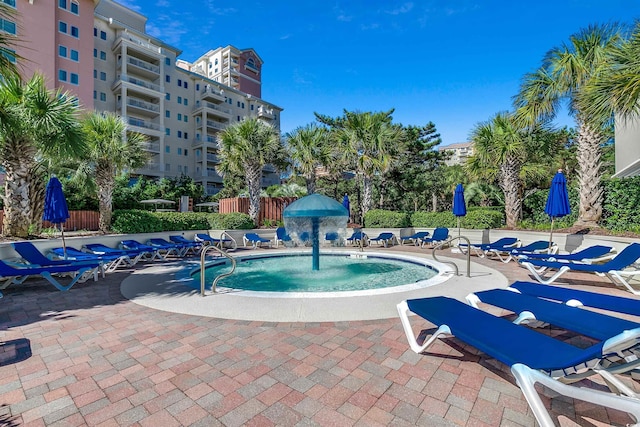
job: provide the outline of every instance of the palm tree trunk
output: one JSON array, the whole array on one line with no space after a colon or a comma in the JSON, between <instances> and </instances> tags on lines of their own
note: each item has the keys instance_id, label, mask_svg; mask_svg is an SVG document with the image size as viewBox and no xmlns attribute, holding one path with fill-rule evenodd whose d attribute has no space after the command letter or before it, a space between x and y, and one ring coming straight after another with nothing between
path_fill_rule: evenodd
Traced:
<instances>
[{"instance_id":1,"label":"palm tree trunk","mask_svg":"<svg viewBox=\"0 0 640 427\"><path fill-rule=\"evenodd\" d=\"M36 165L31 169L30 176L30 187L29 191L31 208L30 227L30 232L33 234L40 234L42 230L42 219L44 212L44 203L46 192L46 177L43 172L44 171L41 165Z\"/></svg>"},{"instance_id":2,"label":"palm tree trunk","mask_svg":"<svg viewBox=\"0 0 640 427\"><path fill-rule=\"evenodd\" d=\"M249 193L249 211L248 213L256 226L258 226L259 213L260 207L260 195L262 171L259 165L246 165L245 169L246 173L246 177L245 178Z\"/></svg>"},{"instance_id":3,"label":"palm tree trunk","mask_svg":"<svg viewBox=\"0 0 640 427\"><path fill-rule=\"evenodd\" d=\"M3 232L4 236L13 236L23 238L28 237L31 220L31 207L29 193L30 186L29 181L30 176L28 167L23 164L15 164L10 168L6 168L5 187L5 200L12 200L12 203L5 203L4 211Z\"/></svg>"},{"instance_id":4,"label":"palm tree trunk","mask_svg":"<svg viewBox=\"0 0 640 427\"><path fill-rule=\"evenodd\" d=\"M507 159L501 166L501 173L500 185L503 191L505 198L505 206L506 226L510 228L515 228L520 217L520 212L522 207L519 189L520 188L519 169L519 163L514 159Z\"/></svg>"},{"instance_id":5,"label":"palm tree trunk","mask_svg":"<svg viewBox=\"0 0 640 427\"><path fill-rule=\"evenodd\" d=\"M314 194L316 191L316 178L315 174L313 175L307 176L305 179L306 183L307 193L309 195Z\"/></svg>"},{"instance_id":6,"label":"palm tree trunk","mask_svg":"<svg viewBox=\"0 0 640 427\"><path fill-rule=\"evenodd\" d=\"M372 202L372 178L366 175L363 175L363 191L362 212L362 219L370 209Z\"/></svg>"},{"instance_id":7,"label":"palm tree trunk","mask_svg":"<svg viewBox=\"0 0 640 427\"><path fill-rule=\"evenodd\" d=\"M106 233L110 230L112 219L112 204L113 190L115 185L114 174L113 170L103 170L97 167L96 172L96 184L98 188L99 214L99 232Z\"/></svg>"},{"instance_id":8,"label":"palm tree trunk","mask_svg":"<svg viewBox=\"0 0 640 427\"><path fill-rule=\"evenodd\" d=\"M579 207L579 215L577 220L574 225L585 227L597 227L602 215L603 190L601 184L601 143L603 138L600 131L578 119L577 149L578 175L580 200Z\"/></svg>"}]
</instances>

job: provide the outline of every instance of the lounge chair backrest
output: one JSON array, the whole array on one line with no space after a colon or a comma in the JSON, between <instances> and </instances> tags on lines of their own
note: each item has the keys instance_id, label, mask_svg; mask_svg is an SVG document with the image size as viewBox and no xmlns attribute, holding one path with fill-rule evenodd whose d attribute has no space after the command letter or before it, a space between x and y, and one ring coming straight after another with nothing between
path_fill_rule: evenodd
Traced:
<instances>
[{"instance_id":1,"label":"lounge chair backrest","mask_svg":"<svg viewBox=\"0 0 640 427\"><path fill-rule=\"evenodd\" d=\"M289 239L289 237L284 227L278 227L276 230L276 235L277 239L282 240Z\"/></svg>"},{"instance_id":2,"label":"lounge chair backrest","mask_svg":"<svg viewBox=\"0 0 640 427\"><path fill-rule=\"evenodd\" d=\"M334 241L339 239L339 234L336 232L327 232L325 236L325 240L330 241Z\"/></svg>"},{"instance_id":3,"label":"lounge chair backrest","mask_svg":"<svg viewBox=\"0 0 640 427\"><path fill-rule=\"evenodd\" d=\"M432 240L437 241L442 241L448 239L449 235L449 229L444 227L440 227L435 229L432 236Z\"/></svg>"},{"instance_id":4,"label":"lounge chair backrest","mask_svg":"<svg viewBox=\"0 0 640 427\"><path fill-rule=\"evenodd\" d=\"M383 240L391 239L393 237L393 233L389 232L383 232L382 234L381 232L377 238Z\"/></svg>"},{"instance_id":5,"label":"lounge chair backrest","mask_svg":"<svg viewBox=\"0 0 640 427\"><path fill-rule=\"evenodd\" d=\"M13 247L20 256L30 263L40 265L48 265L52 263L52 261L41 253L32 243L25 241L19 242L13 242L12 245Z\"/></svg>"},{"instance_id":6,"label":"lounge chair backrest","mask_svg":"<svg viewBox=\"0 0 640 427\"><path fill-rule=\"evenodd\" d=\"M537 251L541 250L548 249L550 245L549 241L540 240L529 244L516 249L518 253L519 252Z\"/></svg>"},{"instance_id":7,"label":"lounge chair backrest","mask_svg":"<svg viewBox=\"0 0 640 427\"><path fill-rule=\"evenodd\" d=\"M602 265L607 267L609 271L614 270L622 270L628 267L632 264L636 262L640 257L640 243L633 243L626 247L620 252L612 259L604 264Z\"/></svg>"},{"instance_id":8,"label":"lounge chair backrest","mask_svg":"<svg viewBox=\"0 0 640 427\"><path fill-rule=\"evenodd\" d=\"M196 236L199 239L203 241L207 241L212 242L213 240L213 238L207 234L201 233L197 233Z\"/></svg>"},{"instance_id":9,"label":"lounge chair backrest","mask_svg":"<svg viewBox=\"0 0 640 427\"><path fill-rule=\"evenodd\" d=\"M500 247L513 245L517 242L518 238L508 237L504 237L491 244L492 247Z\"/></svg>"},{"instance_id":10,"label":"lounge chair backrest","mask_svg":"<svg viewBox=\"0 0 640 427\"><path fill-rule=\"evenodd\" d=\"M256 233L246 233L245 235L248 240L259 240L262 238Z\"/></svg>"}]
</instances>

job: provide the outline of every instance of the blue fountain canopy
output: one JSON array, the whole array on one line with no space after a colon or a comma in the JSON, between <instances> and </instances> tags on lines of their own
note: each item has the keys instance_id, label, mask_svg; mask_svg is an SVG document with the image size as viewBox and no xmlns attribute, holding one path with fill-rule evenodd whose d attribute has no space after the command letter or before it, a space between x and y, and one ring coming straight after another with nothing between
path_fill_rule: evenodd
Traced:
<instances>
[{"instance_id":1,"label":"blue fountain canopy","mask_svg":"<svg viewBox=\"0 0 640 427\"><path fill-rule=\"evenodd\" d=\"M339 202L333 199L323 195L315 193L297 200L286 207L283 213L283 218L301 218L305 217L309 218L316 217L348 217L349 213L345 207Z\"/></svg>"}]
</instances>

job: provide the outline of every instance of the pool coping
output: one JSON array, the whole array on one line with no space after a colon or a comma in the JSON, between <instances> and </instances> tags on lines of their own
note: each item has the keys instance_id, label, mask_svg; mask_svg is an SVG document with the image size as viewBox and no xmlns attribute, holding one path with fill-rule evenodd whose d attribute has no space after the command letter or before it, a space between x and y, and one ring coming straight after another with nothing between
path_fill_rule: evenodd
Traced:
<instances>
[{"instance_id":1,"label":"pool coping","mask_svg":"<svg viewBox=\"0 0 640 427\"><path fill-rule=\"evenodd\" d=\"M180 261L169 264L155 265L134 272L121 283L121 292L124 297L139 305L168 312L236 320L278 322L312 322L376 320L397 317L396 305L406 299L443 295L462 300L468 293L486 289L509 286L506 277L498 271L475 262L471 262L471 277L455 276L451 268L445 264L438 263L425 255L409 252L388 252L391 257L402 256L423 259L444 269L435 283L427 287L412 284L386 289L382 292L354 291L334 293L323 293L328 295L283 295L277 292L264 292L223 289L215 295L200 296L200 292L185 282L194 280L184 275L185 267L199 268L199 261ZM467 261L439 256L442 261L455 263L460 267ZM286 253L292 250L269 250L268 254ZM371 252L371 256L380 256L384 251ZM334 250L347 253L354 250Z\"/></svg>"}]
</instances>

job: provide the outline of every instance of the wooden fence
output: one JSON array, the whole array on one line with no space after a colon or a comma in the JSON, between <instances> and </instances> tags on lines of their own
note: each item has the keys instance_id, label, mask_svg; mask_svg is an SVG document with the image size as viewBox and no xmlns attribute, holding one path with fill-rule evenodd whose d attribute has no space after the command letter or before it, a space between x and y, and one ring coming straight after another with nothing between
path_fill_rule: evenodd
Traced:
<instances>
[{"instance_id":1,"label":"wooden fence","mask_svg":"<svg viewBox=\"0 0 640 427\"><path fill-rule=\"evenodd\" d=\"M260 211L258 220L258 224L263 224L265 219L270 220L274 222L282 220L282 216L284 209L291 203L298 199L294 197L273 197L271 198L260 198ZM219 213L230 213L234 212L249 213L249 198L228 198L219 200Z\"/></svg>"},{"instance_id":2,"label":"wooden fence","mask_svg":"<svg viewBox=\"0 0 640 427\"><path fill-rule=\"evenodd\" d=\"M63 228L66 230L72 231L79 230L88 230L93 231L98 230L99 213L95 211L69 211L70 217L65 223ZM4 216L4 211L0 209L0 234L2 230ZM54 228L55 226L47 221L43 221L43 228Z\"/></svg>"}]
</instances>

